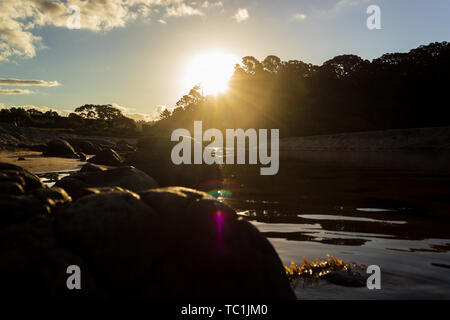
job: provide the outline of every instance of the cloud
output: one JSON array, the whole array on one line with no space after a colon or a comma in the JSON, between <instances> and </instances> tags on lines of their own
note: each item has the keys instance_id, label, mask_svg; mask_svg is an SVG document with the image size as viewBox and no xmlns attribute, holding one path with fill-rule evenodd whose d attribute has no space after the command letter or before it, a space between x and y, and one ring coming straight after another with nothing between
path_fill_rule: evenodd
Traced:
<instances>
[{"instance_id":1,"label":"cloud","mask_svg":"<svg viewBox=\"0 0 450 320\"><path fill-rule=\"evenodd\" d=\"M37 80L30 80L12 79L8 79L0 78L0 85L9 86L36 86L51 87L58 86L61 84L57 81L53 81Z\"/></svg>"},{"instance_id":2,"label":"cloud","mask_svg":"<svg viewBox=\"0 0 450 320\"><path fill-rule=\"evenodd\" d=\"M223 7L223 3L220 1L214 2L204 1L201 6L204 8L215 7Z\"/></svg>"},{"instance_id":3,"label":"cloud","mask_svg":"<svg viewBox=\"0 0 450 320\"><path fill-rule=\"evenodd\" d=\"M247 9L245 8L239 8L235 15L232 18L236 20L239 23L249 19L249 14Z\"/></svg>"},{"instance_id":4,"label":"cloud","mask_svg":"<svg viewBox=\"0 0 450 320\"><path fill-rule=\"evenodd\" d=\"M161 19L159 19L158 22L162 24L166 25L167 23L165 20Z\"/></svg>"},{"instance_id":5,"label":"cloud","mask_svg":"<svg viewBox=\"0 0 450 320\"><path fill-rule=\"evenodd\" d=\"M30 94L34 93L34 92L27 89L1 89L0 87L0 94L5 95L17 95L26 94Z\"/></svg>"},{"instance_id":6,"label":"cloud","mask_svg":"<svg viewBox=\"0 0 450 320\"><path fill-rule=\"evenodd\" d=\"M359 5L359 4L364 1L358 0L339 0L336 5L342 7L351 6L355 6Z\"/></svg>"},{"instance_id":7,"label":"cloud","mask_svg":"<svg viewBox=\"0 0 450 320\"><path fill-rule=\"evenodd\" d=\"M171 17L194 16L202 16L205 14L199 10L192 7L183 3L181 5L168 7L166 10L166 16Z\"/></svg>"},{"instance_id":8,"label":"cloud","mask_svg":"<svg viewBox=\"0 0 450 320\"><path fill-rule=\"evenodd\" d=\"M136 108L128 108L112 102L112 106L118 109L127 117L132 119L136 121L145 121L145 122L157 120L159 117L159 113L154 112L150 114L140 113L136 112Z\"/></svg>"},{"instance_id":9,"label":"cloud","mask_svg":"<svg viewBox=\"0 0 450 320\"><path fill-rule=\"evenodd\" d=\"M305 20L307 17L305 14L301 13L297 13L293 15L294 19L301 20Z\"/></svg>"},{"instance_id":10,"label":"cloud","mask_svg":"<svg viewBox=\"0 0 450 320\"><path fill-rule=\"evenodd\" d=\"M47 0L0 0L0 61L8 61L15 57L30 58L35 57L37 49L44 47L42 38L34 34L34 30L40 27L49 26L66 28L70 26L69 22L77 21L79 16L79 28L96 32L112 30L114 28L124 27L127 23L140 17L148 20L151 14L158 14L158 8L167 8L168 16L204 15L201 11L184 3L185 0L69 0L65 1ZM80 8L75 10L72 8Z\"/></svg>"}]
</instances>

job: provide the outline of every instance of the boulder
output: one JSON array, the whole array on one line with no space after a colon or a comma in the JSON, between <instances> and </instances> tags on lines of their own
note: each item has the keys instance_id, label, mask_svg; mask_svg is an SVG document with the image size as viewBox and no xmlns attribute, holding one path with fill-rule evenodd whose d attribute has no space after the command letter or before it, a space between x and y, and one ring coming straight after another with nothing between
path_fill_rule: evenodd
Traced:
<instances>
[{"instance_id":1,"label":"boulder","mask_svg":"<svg viewBox=\"0 0 450 320\"><path fill-rule=\"evenodd\" d=\"M158 187L158 185L154 179L143 172L142 171L130 166L120 167L107 170L97 171L84 171L73 174L56 182L55 186L63 188L74 198L78 198L86 193L83 189L87 188L110 187L120 187L135 192Z\"/></svg>"},{"instance_id":2,"label":"boulder","mask_svg":"<svg viewBox=\"0 0 450 320\"><path fill-rule=\"evenodd\" d=\"M82 152L78 152L77 154L81 162L82 161L86 161L87 159L87 158L86 154Z\"/></svg>"},{"instance_id":3,"label":"boulder","mask_svg":"<svg viewBox=\"0 0 450 320\"><path fill-rule=\"evenodd\" d=\"M0 214L0 229L9 225L23 222L28 219L34 216L43 215L49 215L51 211L51 206L42 202L41 200L34 196L29 194L27 195L15 195L12 194L8 195L0 195L0 207L2 208Z\"/></svg>"},{"instance_id":4,"label":"boulder","mask_svg":"<svg viewBox=\"0 0 450 320\"><path fill-rule=\"evenodd\" d=\"M43 188L35 190L31 193L43 203L53 206L66 204L71 202L72 200L71 198L64 189L57 187L47 188L49 187L45 187Z\"/></svg>"},{"instance_id":5,"label":"boulder","mask_svg":"<svg viewBox=\"0 0 450 320\"><path fill-rule=\"evenodd\" d=\"M48 156L67 157L74 158L78 158L77 153L76 155L74 148L65 140L61 139L57 139L51 141L47 143L47 147L43 154L43 155Z\"/></svg>"},{"instance_id":6,"label":"boulder","mask_svg":"<svg viewBox=\"0 0 450 320\"><path fill-rule=\"evenodd\" d=\"M179 187L145 190L138 195L127 191L113 191L90 195L57 209L55 227L58 237L84 259L107 291L112 297L147 298L167 298L218 299L222 298L283 299L296 299L281 262L271 244L248 222L239 218L232 209L204 193L195 190Z\"/></svg>"},{"instance_id":7,"label":"boulder","mask_svg":"<svg viewBox=\"0 0 450 320\"><path fill-rule=\"evenodd\" d=\"M103 150L98 153L93 157L88 160L88 162L96 164L112 166L119 166L123 164L123 161L121 157L113 150L109 148Z\"/></svg>"},{"instance_id":8,"label":"boulder","mask_svg":"<svg viewBox=\"0 0 450 320\"><path fill-rule=\"evenodd\" d=\"M97 154L100 150L100 148L95 145L90 141L86 140L72 139L69 140L69 142L74 148L76 152L82 152L89 155Z\"/></svg>"},{"instance_id":9,"label":"boulder","mask_svg":"<svg viewBox=\"0 0 450 320\"><path fill-rule=\"evenodd\" d=\"M12 181L17 182L22 185L23 189L26 191L35 190L33 189L45 187L43 184L37 176L25 169L19 166L14 165L9 163L0 163L0 181Z\"/></svg>"},{"instance_id":10,"label":"boulder","mask_svg":"<svg viewBox=\"0 0 450 320\"><path fill-rule=\"evenodd\" d=\"M6 181L4 182L0 182L0 194L5 194L16 195L23 194L24 192L24 190L21 184L17 182L10 181Z\"/></svg>"},{"instance_id":11,"label":"boulder","mask_svg":"<svg viewBox=\"0 0 450 320\"><path fill-rule=\"evenodd\" d=\"M359 272L355 271L348 271L343 270L339 271L334 271L324 275L321 278L333 284L341 286L350 287L366 287L367 283L367 275L363 275Z\"/></svg>"},{"instance_id":12,"label":"boulder","mask_svg":"<svg viewBox=\"0 0 450 320\"><path fill-rule=\"evenodd\" d=\"M215 181L219 181L222 177L221 171L218 165L194 164L188 164L174 165L171 159L171 151L174 144L170 140L170 138L164 138L150 137L152 138L140 139L138 146L138 151L128 158L128 163L145 172L155 178L158 182L160 186L183 186L198 189L207 182ZM219 190L220 183L212 187ZM211 186L210 182L208 185Z\"/></svg>"},{"instance_id":13,"label":"boulder","mask_svg":"<svg viewBox=\"0 0 450 320\"><path fill-rule=\"evenodd\" d=\"M82 257L88 262L100 282L104 284L106 288L116 296L121 295L126 296L134 293L127 290L137 290L138 285L134 269L140 269L144 266L135 265L136 262L128 259L128 251L138 244L133 243L129 228L136 224L147 223L147 218L155 215L153 209L141 201L137 194L127 191L110 191L83 197L67 206L61 208L56 215L55 225L58 236L71 248L75 251L81 253Z\"/></svg>"},{"instance_id":14,"label":"boulder","mask_svg":"<svg viewBox=\"0 0 450 320\"><path fill-rule=\"evenodd\" d=\"M107 170L107 168L102 166L93 164L88 162L80 169L80 172L94 172L103 171Z\"/></svg>"},{"instance_id":15,"label":"boulder","mask_svg":"<svg viewBox=\"0 0 450 320\"><path fill-rule=\"evenodd\" d=\"M106 296L97 286L90 272L89 266L78 256L60 246L53 230L52 218L43 216L36 216L20 224L16 224L0 230L0 273L2 277L0 284L0 290L11 299L44 299L48 298L57 299L82 297L97 298L102 298ZM71 265L78 265L81 270L81 290L68 290L66 284L68 276L67 267Z\"/></svg>"}]
</instances>

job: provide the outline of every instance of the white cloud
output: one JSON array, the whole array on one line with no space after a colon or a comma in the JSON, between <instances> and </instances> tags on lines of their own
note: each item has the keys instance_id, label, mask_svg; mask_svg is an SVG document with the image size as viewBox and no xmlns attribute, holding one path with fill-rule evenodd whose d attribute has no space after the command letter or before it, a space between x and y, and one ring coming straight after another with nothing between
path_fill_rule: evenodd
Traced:
<instances>
[{"instance_id":1,"label":"white cloud","mask_svg":"<svg viewBox=\"0 0 450 320\"><path fill-rule=\"evenodd\" d=\"M194 16L202 16L205 14L199 10L192 7L183 3L181 5L168 7L166 11L166 16L171 17Z\"/></svg>"},{"instance_id":2,"label":"white cloud","mask_svg":"<svg viewBox=\"0 0 450 320\"><path fill-rule=\"evenodd\" d=\"M302 13L297 13L294 15L294 19L300 20L304 20L308 17L304 14Z\"/></svg>"},{"instance_id":3,"label":"white cloud","mask_svg":"<svg viewBox=\"0 0 450 320\"><path fill-rule=\"evenodd\" d=\"M37 80L32 80L12 79L8 79L0 78L0 85L7 86L36 86L51 87L58 86L61 84L57 81L53 81Z\"/></svg>"},{"instance_id":4,"label":"white cloud","mask_svg":"<svg viewBox=\"0 0 450 320\"><path fill-rule=\"evenodd\" d=\"M15 57L31 58L35 56L37 49L43 46L42 38L34 34L35 28L46 26L67 27L67 22L75 17L76 13L68 14L68 6L79 6L80 28L97 32L125 26L127 22L141 17L147 20L151 14L158 14L158 8L167 8L169 16L197 15L204 15L201 11L191 6L186 5L183 0L69 0L65 1L47 0L0 0L0 61L7 61Z\"/></svg>"},{"instance_id":5,"label":"white cloud","mask_svg":"<svg viewBox=\"0 0 450 320\"><path fill-rule=\"evenodd\" d=\"M0 94L5 95L17 95L26 94L30 94L34 93L34 92L27 89L1 89L0 87Z\"/></svg>"},{"instance_id":6,"label":"white cloud","mask_svg":"<svg viewBox=\"0 0 450 320\"><path fill-rule=\"evenodd\" d=\"M166 25L167 23L165 20L161 19L159 19L158 22L162 24Z\"/></svg>"},{"instance_id":7,"label":"white cloud","mask_svg":"<svg viewBox=\"0 0 450 320\"><path fill-rule=\"evenodd\" d=\"M336 5L341 7L350 6L355 6L359 5L362 1L358 0L339 0Z\"/></svg>"},{"instance_id":8,"label":"white cloud","mask_svg":"<svg viewBox=\"0 0 450 320\"><path fill-rule=\"evenodd\" d=\"M236 20L239 23L249 19L249 14L247 9L245 8L239 8L235 15L232 18Z\"/></svg>"},{"instance_id":9,"label":"white cloud","mask_svg":"<svg viewBox=\"0 0 450 320\"><path fill-rule=\"evenodd\" d=\"M223 7L223 3L220 1L214 2L204 1L201 6L204 8L215 7Z\"/></svg>"}]
</instances>

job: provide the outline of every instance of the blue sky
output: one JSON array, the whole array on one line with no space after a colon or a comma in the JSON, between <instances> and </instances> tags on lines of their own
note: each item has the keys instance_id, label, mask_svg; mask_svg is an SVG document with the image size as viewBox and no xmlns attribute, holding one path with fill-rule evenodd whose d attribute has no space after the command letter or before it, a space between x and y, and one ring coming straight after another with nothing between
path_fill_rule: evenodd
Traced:
<instances>
[{"instance_id":1,"label":"blue sky","mask_svg":"<svg viewBox=\"0 0 450 320\"><path fill-rule=\"evenodd\" d=\"M319 64L339 54L352 53L370 60L387 52L404 52L425 43L450 40L450 0L385 0L375 1L363 0L283 1L265 0L242 1L236 0L208 1L158 0L106 0L100 1L0 0L0 106L27 106L49 107L59 110L71 110L85 103L103 104L112 103L123 106L128 114L154 114L157 107L162 105L170 107L187 91L181 80L191 57L213 51L230 53L240 58L249 54L261 59L268 55L276 55L284 60L293 59ZM372 3L381 8L381 30L369 30L366 26L367 8ZM81 8L81 30L67 29L67 5L76 4ZM20 80L43 80L31 85ZM4 79L19 79L11 82Z\"/></svg>"}]
</instances>

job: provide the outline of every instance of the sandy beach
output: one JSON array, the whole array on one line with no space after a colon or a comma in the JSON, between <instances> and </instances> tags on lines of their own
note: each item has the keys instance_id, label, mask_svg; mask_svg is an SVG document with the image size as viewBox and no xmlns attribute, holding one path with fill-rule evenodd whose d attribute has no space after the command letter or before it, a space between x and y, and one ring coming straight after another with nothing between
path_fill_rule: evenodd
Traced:
<instances>
[{"instance_id":1,"label":"sandy beach","mask_svg":"<svg viewBox=\"0 0 450 320\"><path fill-rule=\"evenodd\" d=\"M15 151L5 151L0 151L0 162L5 162L20 166L34 173L38 173L60 171L74 170L83 166L86 162L76 159L57 157L48 157L42 156L42 152L21 150ZM18 160L19 156L25 158L25 160Z\"/></svg>"}]
</instances>

